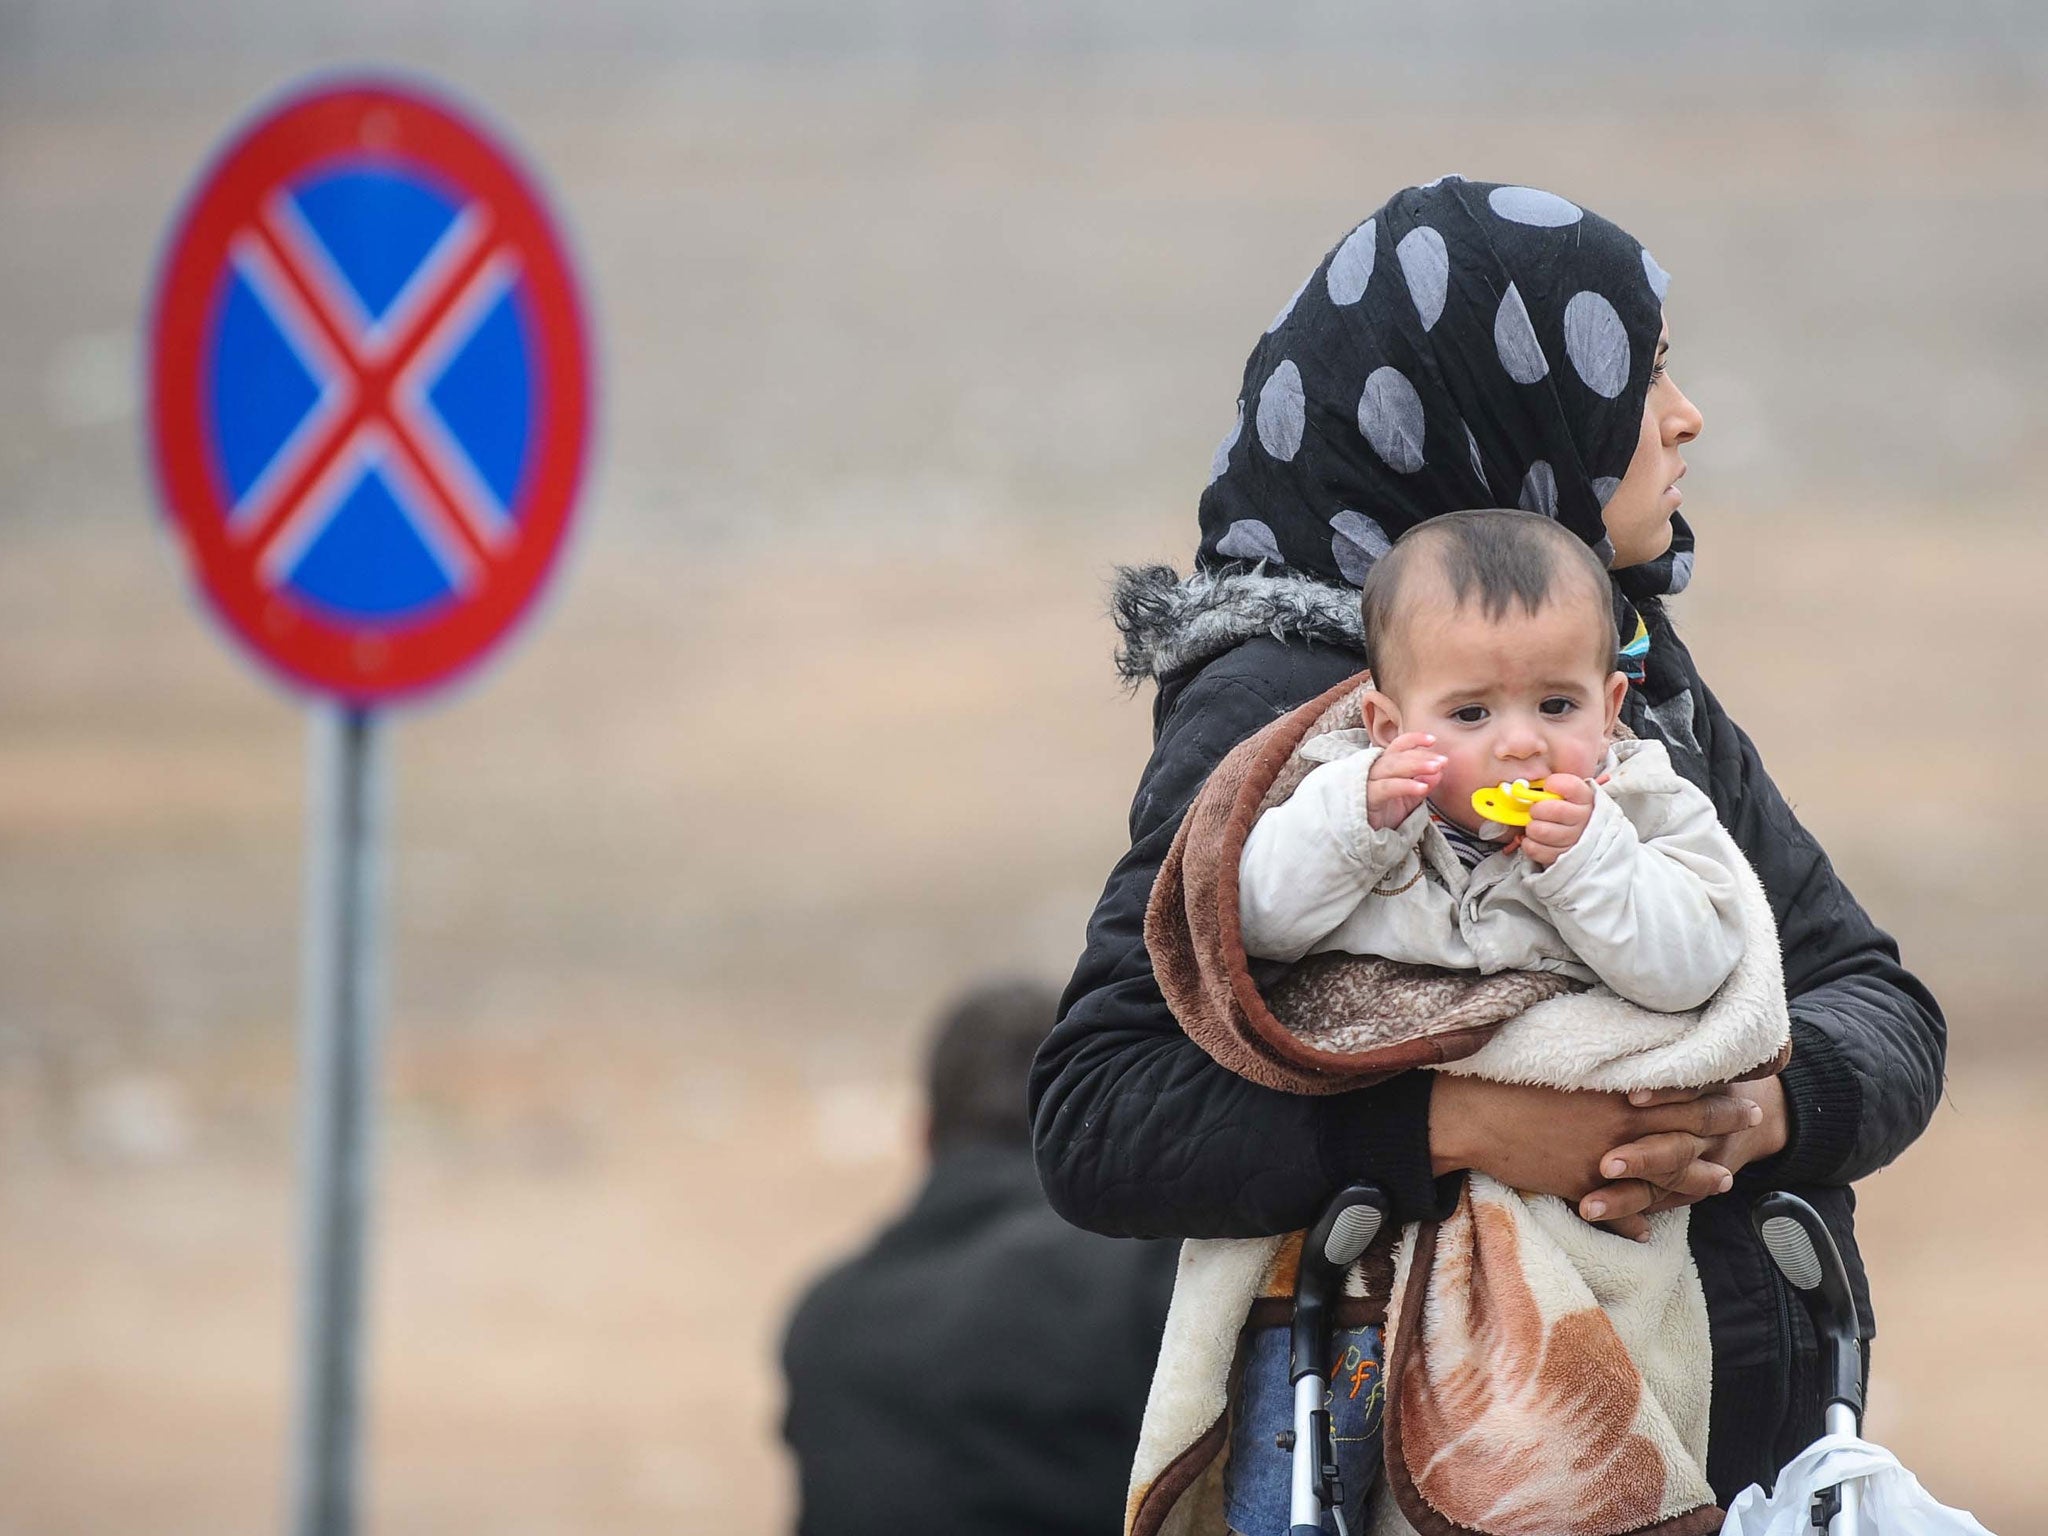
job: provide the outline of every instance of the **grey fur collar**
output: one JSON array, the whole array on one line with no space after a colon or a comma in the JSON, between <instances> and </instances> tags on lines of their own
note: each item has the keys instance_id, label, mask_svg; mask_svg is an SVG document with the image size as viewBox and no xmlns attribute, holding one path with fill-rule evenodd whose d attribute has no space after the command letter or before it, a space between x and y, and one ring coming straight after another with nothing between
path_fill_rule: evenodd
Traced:
<instances>
[{"instance_id":1,"label":"grey fur collar","mask_svg":"<svg viewBox=\"0 0 2048 1536\"><path fill-rule=\"evenodd\" d=\"M1219 573L1199 570L1183 580L1171 566L1121 567L1113 587L1111 612L1123 639L1115 660L1120 674L1132 686L1205 661L1254 636L1299 637L1363 649L1358 591L1292 574L1267 574L1262 567L1251 572Z\"/></svg>"}]
</instances>

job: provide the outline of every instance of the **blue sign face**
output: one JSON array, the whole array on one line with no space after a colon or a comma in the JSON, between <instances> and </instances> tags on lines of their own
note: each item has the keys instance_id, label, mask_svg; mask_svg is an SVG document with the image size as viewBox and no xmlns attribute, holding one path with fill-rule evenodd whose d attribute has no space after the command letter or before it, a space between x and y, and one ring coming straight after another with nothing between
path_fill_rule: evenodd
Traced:
<instances>
[{"instance_id":1,"label":"blue sign face","mask_svg":"<svg viewBox=\"0 0 2048 1536\"><path fill-rule=\"evenodd\" d=\"M201 380L214 464L231 534L250 542L264 583L335 622L402 627L431 619L475 587L515 541L535 452L537 350L518 256L497 243L487 212L415 167L383 157L331 159L275 191L232 241L214 305Z\"/></svg>"}]
</instances>

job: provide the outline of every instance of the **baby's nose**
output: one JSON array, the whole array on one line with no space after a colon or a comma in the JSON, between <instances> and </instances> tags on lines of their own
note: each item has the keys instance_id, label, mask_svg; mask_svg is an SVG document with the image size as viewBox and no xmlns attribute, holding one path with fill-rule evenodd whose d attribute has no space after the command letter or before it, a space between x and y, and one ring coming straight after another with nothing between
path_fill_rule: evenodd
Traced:
<instances>
[{"instance_id":1,"label":"baby's nose","mask_svg":"<svg viewBox=\"0 0 2048 1536\"><path fill-rule=\"evenodd\" d=\"M1523 761L1539 755L1543 749L1542 738L1531 732L1518 731L1505 734L1497 746L1498 756L1511 761Z\"/></svg>"}]
</instances>

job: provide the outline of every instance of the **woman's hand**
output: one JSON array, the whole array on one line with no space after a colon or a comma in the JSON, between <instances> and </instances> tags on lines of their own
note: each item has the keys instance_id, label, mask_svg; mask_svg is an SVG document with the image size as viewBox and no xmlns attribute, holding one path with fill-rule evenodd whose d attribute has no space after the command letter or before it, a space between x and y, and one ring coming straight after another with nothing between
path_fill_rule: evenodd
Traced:
<instances>
[{"instance_id":1,"label":"woman's hand","mask_svg":"<svg viewBox=\"0 0 2048 1536\"><path fill-rule=\"evenodd\" d=\"M1760 1157L1767 1138L1744 1137L1765 1122L1767 1111L1749 1092L1755 1085L1645 1095L1643 1104L1616 1093L1557 1090L1440 1074L1432 1089L1430 1127L1432 1157L1437 1174L1475 1168L1516 1189L1556 1195L1578 1203L1581 1215L1631 1237L1647 1236L1646 1212L1709 1197L1731 1186L1733 1171L1716 1156Z\"/></svg>"},{"instance_id":2,"label":"woman's hand","mask_svg":"<svg viewBox=\"0 0 2048 1536\"><path fill-rule=\"evenodd\" d=\"M1731 1177L1749 1164L1782 1151L1790 1134L1783 1084L1775 1074L1710 1090L1640 1091L1629 1096L1632 1105L1643 1107L1694 1100L1704 1091L1724 1092L1753 1103L1756 1111L1750 1124L1705 1146L1700 1165L1725 1167ZM1597 1201L1609 1212L1604 1218L1613 1224L1616 1211L1626 1219L1691 1203L1702 1196L1686 1195L1658 1187L1648 1175L1636 1172L1644 1164L1637 1148L1621 1147L1602 1160L1602 1174L1619 1181L1591 1194L1581 1205L1581 1214L1595 1220L1586 1207Z\"/></svg>"}]
</instances>

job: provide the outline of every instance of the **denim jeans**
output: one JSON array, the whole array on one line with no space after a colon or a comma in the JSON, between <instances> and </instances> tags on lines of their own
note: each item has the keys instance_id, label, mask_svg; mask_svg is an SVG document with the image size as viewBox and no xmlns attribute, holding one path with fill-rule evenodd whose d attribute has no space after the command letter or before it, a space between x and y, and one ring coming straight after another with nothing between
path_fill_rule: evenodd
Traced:
<instances>
[{"instance_id":1,"label":"denim jeans","mask_svg":"<svg viewBox=\"0 0 2048 1536\"><path fill-rule=\"evenodd\" d=\"M1277 1446L1276 1436L1293 1428L1293 1389L1289 1377L1290 1329L1284 1324L1258 1329L1247 1342L1245 1364L1234 1412L1225 1478L1226 1517L1231 1530L1245 1536L1287 1536L1290 1522L1291 1454ZM1360 1531L1366 1496L1380 1473L1384 1359L1382 1329L1372 1326L1333 1329L1328 1400L1344 1498L1342 1508L1347 1528Z\"/></svg>"}]
</instances>

